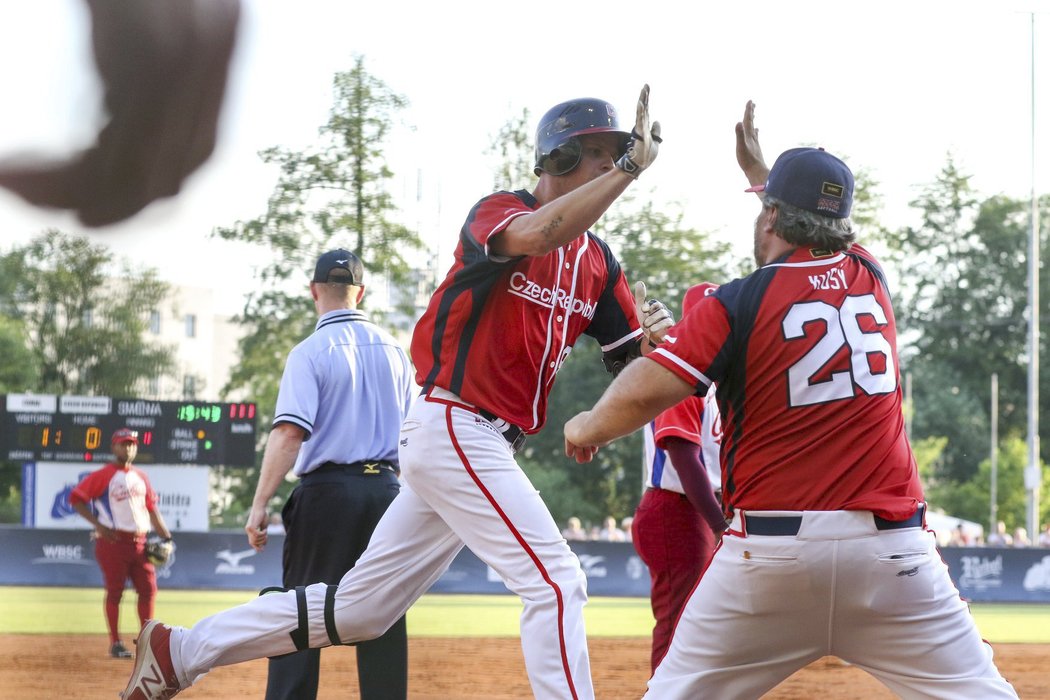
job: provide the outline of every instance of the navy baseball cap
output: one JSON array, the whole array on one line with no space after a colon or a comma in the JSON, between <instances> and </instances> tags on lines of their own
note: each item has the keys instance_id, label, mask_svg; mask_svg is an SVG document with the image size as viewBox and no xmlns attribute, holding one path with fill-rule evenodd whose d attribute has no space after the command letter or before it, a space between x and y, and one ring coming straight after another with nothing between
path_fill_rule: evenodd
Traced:
<instances>
[{"instance_id":1,"label":"navy baseball cap","mask_svg":"<svg viewBox=\"0 0 1050 700\"><path fill-rule=\"evenodd\" d=\"M786 151L779 156L770 171L765 184L749 188L747 192L764 192L786 203L812 213L832 218L847 218L851 210L854 187L853 173L843 161L820 148L794 148Z\"/></svg>"},{"instance_id":2,"label":"navy baseball cap","mask_svg":"<svg viewBox=\"0 0 1050 700\"><path fill-rule=\"evenodd\" d=\"M312 281L319 283L335 282L353 285L361 285L363 281L363 266L359 258L349 251L342 249L337 249L325 253L318 259ZM349 275L337 275L331 278L331 273L336 269L348 271Z\"/></svg>"}]
</instances>

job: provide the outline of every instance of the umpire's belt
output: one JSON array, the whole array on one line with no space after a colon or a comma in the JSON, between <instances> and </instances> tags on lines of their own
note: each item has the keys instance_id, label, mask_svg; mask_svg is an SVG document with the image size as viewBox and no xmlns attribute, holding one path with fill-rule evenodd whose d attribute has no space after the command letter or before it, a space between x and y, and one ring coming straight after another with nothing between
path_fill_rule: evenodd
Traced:
<instances>
[{"instance_id":1,"label":"umpire's belt","mask_svg":"<svg viewBox=\"0 0 1050 700\"><path fill-rule=\"evenodd\" d=\"M369 475L374 475L389 472L397 474L397 469L391 462L384 460L364 460L346 464L327 462L300 477L302 481L307 481L311 476L326 474Z\"/></svg>"},{"instance_id":2,"label":"umpire's belt","mask_svg":"<svg viewBox=\"0 0 1050 700\"><path fill-rule=\"evenodd\" d=\"M745 532L749 535L770 536L794 536L798 534L802 521L802 516L767 516L754 513L740 513ZM923 524L925 505L920 504L914 514L905 520L897 521L886 520L877 515L873 515L876 530L890 530L919 527Z\"/></svg>"}]
</instances>

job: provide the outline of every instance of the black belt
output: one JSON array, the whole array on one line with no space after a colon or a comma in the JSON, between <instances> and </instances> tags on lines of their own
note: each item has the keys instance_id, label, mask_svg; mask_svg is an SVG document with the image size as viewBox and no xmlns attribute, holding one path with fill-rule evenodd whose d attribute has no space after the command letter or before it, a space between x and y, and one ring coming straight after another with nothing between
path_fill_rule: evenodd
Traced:
<instances>
[{"instance_id":1,"label":"black belt","mask_svg":"<svg viewBox=\"0 0 1050 700\"><path fill-rule=\"evenodd\" d=\"M397 469L391 462L384 460L364 460L346 464L327 462L303 475L300 479L305 479L313 475L328 473L339 473L369 475L379 474L385 471L397 474Z\"/></svg>"},{"instance_id":2,"label":"black belt","mask_svg":"<svg viewBox=\"0 0 1050 700\"><path fill-rule=\"evenodd\" d=\"M521 450L525 443L526 439L526 435L523 429L504 420L492 413L482 408L478 407L478 413L490 422L499 421L506 423L508 427L502 431L502 435L511 447L515 454Z\"/></svg>"},{"instance_id":3,"label":"black belt","mask_svg":"<svg viewBox=\"0 0 1050 700\"><path fill-rule=\"evenodd\" d=\"M743 513L744 531L749 535L772 536L794 536L798 534L802 520L802 516L775 516L755 515ZM903 521L892 521L873 515L877 530L891 530L918 527L922 527L925 506L921 504L913 515Z\"/></svg>"}]
</instances>

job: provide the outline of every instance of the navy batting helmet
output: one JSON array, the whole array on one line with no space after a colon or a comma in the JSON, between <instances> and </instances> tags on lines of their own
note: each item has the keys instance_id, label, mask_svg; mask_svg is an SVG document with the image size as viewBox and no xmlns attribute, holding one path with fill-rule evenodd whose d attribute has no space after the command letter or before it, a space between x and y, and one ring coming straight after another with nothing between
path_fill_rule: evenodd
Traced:
<instances>
[{"instance_id":1,"label":"navy batting helmet","mask_svg":"<svg viewBox=\"0 0 1050 700\"><path fill-rule=\"evenodd\" d=\"M582 152L578 136L593 133L614 133L622 136L619 156L625 151L632 135L619 129L615 108L609 103L595 98L581 98L558 104L546 112L539 122L536 138L536 157L534 171L536 175L545 172L554 175L562 175L571 171L578 165Z\"/></svg>"}]
</instances>

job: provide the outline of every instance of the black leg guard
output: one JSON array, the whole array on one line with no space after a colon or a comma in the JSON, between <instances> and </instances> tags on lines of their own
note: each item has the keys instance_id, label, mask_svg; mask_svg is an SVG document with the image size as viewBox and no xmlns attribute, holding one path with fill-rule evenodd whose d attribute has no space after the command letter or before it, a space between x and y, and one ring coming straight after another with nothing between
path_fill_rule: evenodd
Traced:
<instances>
[{"instance_id":1,"label":"black leg guard","mask_svg":"<svg viewBox=\"0 0 1050 700\"><path fill-rule=\"evenodd\" d=\"M326 592L324 607L324 619L327 634L332 645L343 645L336 629L334 617L334 602L335 596L338 586L332 585L328 585Z\"/></svg>"},{"instance_id":2,"label":"black leg guard","mask_svg":"<svg viewBox=\"0 0 1050 700\"><path fill-rule=\"evenodd\" d=\"M309 632L305 586L296 586L295 590L298 613L298 626L296 630L289 633L292 640L297 650L302 651L309 648Z\"/></svg>"},{"instance_id":3,"label":"black leg guard","mask_svg":"<svg viewBox=\"0 0 1050 700\"><path fill-rule=\"evenodd\" d=\"M298 628L289 634L298 652L309 648L309 635L305 586L298 586L293 589L273 586L261 589L259 596L269 593L295 591L298 613ZM336 629L334 617L334 601L338 586L334 585L328 585L326 590L324 606L324 619L326 631L331 644L335 646L343 645Z\"/></svg>"}]
</instances>

